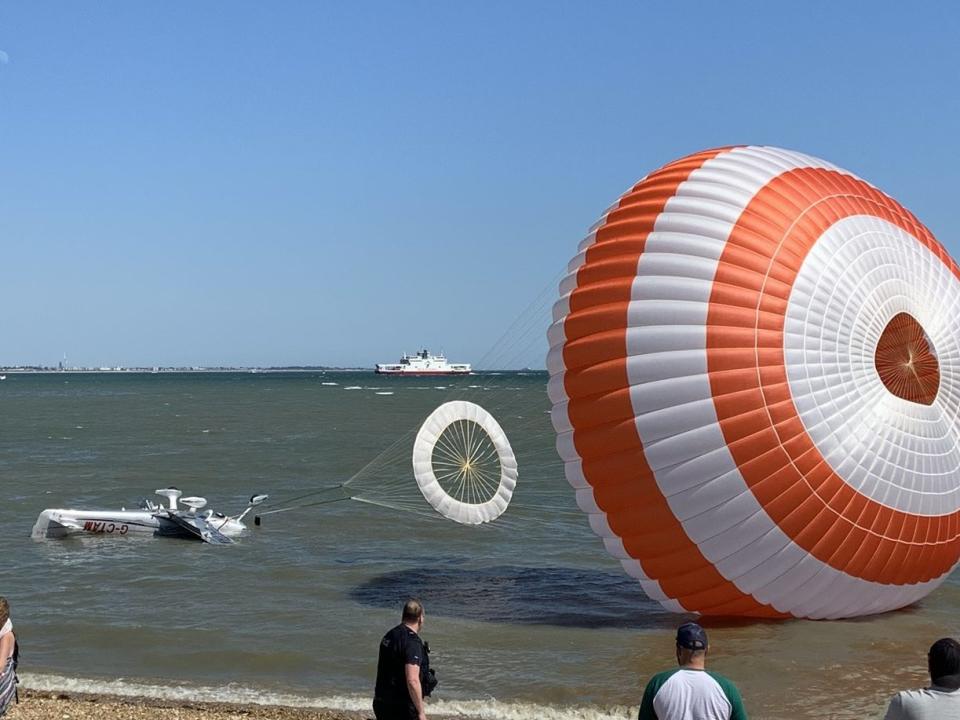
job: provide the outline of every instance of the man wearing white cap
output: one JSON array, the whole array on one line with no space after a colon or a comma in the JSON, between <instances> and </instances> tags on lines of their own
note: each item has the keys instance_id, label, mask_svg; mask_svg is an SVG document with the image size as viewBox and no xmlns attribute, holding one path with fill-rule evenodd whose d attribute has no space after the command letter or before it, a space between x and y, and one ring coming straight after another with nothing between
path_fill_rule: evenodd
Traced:
<instances>
[{"instance_id":1,"label":"man wearing white cap","mask_svg":"<svg viewBox=\"0 0 960 720\"><path fill-rule=\"evenodd\" d=\"M639 720L746 720L746 715L739 692L732 682L723 676L705 669L705 664L708 647L706 632L698 623L684 623L678 628L676 640L676 656L679 667L654 675L647 684L640 707Z\"/></svg>"}]
</instances>

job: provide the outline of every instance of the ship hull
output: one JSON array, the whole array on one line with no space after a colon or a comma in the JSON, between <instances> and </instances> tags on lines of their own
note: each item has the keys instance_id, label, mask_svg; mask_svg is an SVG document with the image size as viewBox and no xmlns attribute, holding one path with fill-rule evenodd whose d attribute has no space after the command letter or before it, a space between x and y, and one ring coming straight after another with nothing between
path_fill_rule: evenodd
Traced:
<instances>
[{"instance_id":1,"label":"ship hull","mask_svg":"<svg viewBox=\"0 0 960 720\"><path fill-rule=\"evenodd\" d=\"M449 363L444 355L431 355L428 350L422 349L416 354L411 356L404 353L399 362L395 363L379 363L375 365L375 373L385 375L424 376L470 375L473 368L467 363Z\"/></svg>"},{"instance_id":2,"label":"ship hull","mask_svg":"<svg viewBox=\"0 0 960 720\"><path fill-rule=\"evenodd\" d=\"M473 373L469 370L452 370L448 371L438 370L395 370L375 369L375 374L386 375L409 376L435 376L468 375Z\"/></svg>"}]
</instances>

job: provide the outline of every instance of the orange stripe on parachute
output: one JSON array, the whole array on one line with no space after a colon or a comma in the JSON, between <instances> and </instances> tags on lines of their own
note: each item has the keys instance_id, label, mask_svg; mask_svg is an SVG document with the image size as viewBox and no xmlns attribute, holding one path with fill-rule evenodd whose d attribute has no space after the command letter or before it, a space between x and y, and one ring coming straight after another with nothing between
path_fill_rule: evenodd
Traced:
<instances>
[{"instance_id":1,"label":"orange stripe on parachute","mask_svg":"<svg viewBox=\"0 0 960 720\"><path fill-rule=\"evenodd\" d=\"M693 171L728 149L722 148L693 155L659 169L628 192L597 231L595 243L586 250L584 264L577 273L577 287L571 294L564 327L568 340L564 347L564 383L575 448L582 461L582 471L613 532L620 537L628 554L638 561L645 575L657 581L664 593L689 608L708 609L713 615L733 614L780 617L784 615L741 592L706 559L672 513L647 462L635 424L626 366L627 310L639 260L647 238L667 202Z\"/></svg>"}]
</instances>

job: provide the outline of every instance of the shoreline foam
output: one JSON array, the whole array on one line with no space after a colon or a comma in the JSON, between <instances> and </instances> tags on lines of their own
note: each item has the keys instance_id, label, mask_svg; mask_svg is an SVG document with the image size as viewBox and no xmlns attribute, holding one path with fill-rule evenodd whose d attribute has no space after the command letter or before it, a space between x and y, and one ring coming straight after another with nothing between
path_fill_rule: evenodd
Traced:
<instances>
[{"instance_id":1,"label":"shoreline foam","mask_svg":"<svg viewBox=\"0 0 960 720\"><path fill-rule=\"evenodd\" d=\"M174 682L168 685L141 683L125 679L101 680L21 673L21 703L8 713L10 720L45 720L52 717L69 717L73 720L97 720L106 716L116 720L149 720L155 718L175 717L179 720L238 720L243 717L258 720L363 720L373 717L370 697L357 694L330 695L315 697L250 688L239 684L222 687L194 686ZM428 699L427 716L433 720L630 720L636 717L637 707L604 708L585 706L553 706L521 701L502 701L491 697L486 699Z\"/></svg>"}]
</instances>

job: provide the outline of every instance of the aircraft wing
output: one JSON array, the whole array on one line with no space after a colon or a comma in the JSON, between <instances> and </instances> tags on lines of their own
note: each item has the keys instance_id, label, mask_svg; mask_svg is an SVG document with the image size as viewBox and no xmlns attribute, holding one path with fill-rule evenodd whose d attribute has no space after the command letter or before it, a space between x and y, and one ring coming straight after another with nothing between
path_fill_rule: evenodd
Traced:
<instances>
[{"instance_id":1,"label":"aircraft wing","mask_svg":"<svg viewBox=\"0 0 960 720\"><path fill-rule=\"evenodd\" d=\"M177 513L168 511L167 515L169 519L175 523L189 536L210 544L232 544L234 541L219 531L204 518L197 516L187 518Z\"/></svg>"}]
</instances>

